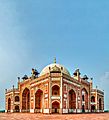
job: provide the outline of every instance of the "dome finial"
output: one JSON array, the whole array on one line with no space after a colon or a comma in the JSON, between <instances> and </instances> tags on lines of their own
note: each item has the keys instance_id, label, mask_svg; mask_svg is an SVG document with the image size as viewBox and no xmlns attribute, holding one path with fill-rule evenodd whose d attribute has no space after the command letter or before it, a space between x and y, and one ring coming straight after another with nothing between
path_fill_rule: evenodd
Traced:
<instances>
[{"instance_id":1,"label":"dome finial","mask_svg":"<svg viewBox=\"0 0 109 120\"><path fill-rule=\"evenodd\" d=\"M54 63L56 63L56 56L54 59Z\"/></svg>"}]
</instances>

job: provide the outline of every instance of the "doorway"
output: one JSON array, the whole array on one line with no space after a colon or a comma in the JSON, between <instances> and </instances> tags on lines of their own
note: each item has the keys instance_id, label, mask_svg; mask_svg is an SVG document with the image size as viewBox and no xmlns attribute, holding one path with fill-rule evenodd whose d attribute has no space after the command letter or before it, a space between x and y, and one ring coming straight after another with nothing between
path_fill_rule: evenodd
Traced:
<instances>
[{"instance_id":1,"label":"doorway","mask_svg":"<svg viewBox=\"0 0 109 120\"><path fill-rule=\"evenodd\" d=\"M52 113L59 113L60 105L60 103L56 101L55 100L52 104Z\"/></svg>"}]
</instances>

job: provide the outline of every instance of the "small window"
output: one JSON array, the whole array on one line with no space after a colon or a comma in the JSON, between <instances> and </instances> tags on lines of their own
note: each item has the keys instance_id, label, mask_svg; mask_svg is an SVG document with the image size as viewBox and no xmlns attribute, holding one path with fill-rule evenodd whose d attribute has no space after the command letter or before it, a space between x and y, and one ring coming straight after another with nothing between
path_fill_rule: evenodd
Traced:
<instances>
[{"instance_id":1,"label":"small window","mask_svg":"<svg viewBox=\"0 0 109 120\"><path fill-rule=\"evenodd\" d=\"M19 96L15 96L15 102L19 102Z\"/></svg>"},{"instance_id":2,"label":"small window","mask_svg":"<svg viewBox=\"0 0 109 120\"><path fill-rule=\"evenodd\" d=\"M95 97L93 95L91 98L91 102L95 102Z\"/></svg>"}]
</instances>

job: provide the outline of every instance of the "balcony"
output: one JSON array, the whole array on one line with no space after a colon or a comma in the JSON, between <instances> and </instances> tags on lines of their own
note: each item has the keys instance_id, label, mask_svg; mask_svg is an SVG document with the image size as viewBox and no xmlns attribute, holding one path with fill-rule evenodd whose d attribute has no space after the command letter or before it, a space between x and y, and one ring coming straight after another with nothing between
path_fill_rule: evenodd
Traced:
<instances>
[{"instance_id":1,"label":"balcony","mask_svg":"<svg viewBox=\"0 0 109 120\"><path fill-rule=\"evenodd\" d=\"M92 105L96 104L96 102L91 102Z\"/></svg>"},{"instance_id":2,"label":"balcony","mask_svg":"<svg viewBox=\"0 0 109 120\"><path fill-rule=\"evenodd\" d=\"M50 98L53 99L60 99L60 96L56 95L54 95Z\"/></svg>"}]
</instances>

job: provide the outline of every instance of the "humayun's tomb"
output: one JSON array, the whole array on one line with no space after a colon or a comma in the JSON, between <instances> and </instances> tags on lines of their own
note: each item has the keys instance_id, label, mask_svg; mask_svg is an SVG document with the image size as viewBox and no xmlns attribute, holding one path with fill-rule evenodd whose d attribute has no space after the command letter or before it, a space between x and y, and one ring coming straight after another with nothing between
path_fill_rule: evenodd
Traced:
<instances>
[{"instance_id":1,"label":"humayun's tomb","mask_svg":"<svg viewBox=\"0 0 109 120\"><path fill-rule=\"evenodd\" d=\"M43 113L72 113L91 112L103 112L104 110L104 92L100 90L96 87L94 90L93 86L93 82L92 78L89 79L86 74L82 77L81 77L79 69L75 70L75 71L72 76L70 74L68 70L62 65L56 63L56 58L53 63L45 67L39 74L37 70L36 69L32 69L32 74L29 78L26 74L21 80L19 76L18 79L18 86L16 89L13 85L13 88L8 90L6 88L5 97L6 95L5 102L5 111L8 112L18 112Z\"/></svg>"}]
</instances>

